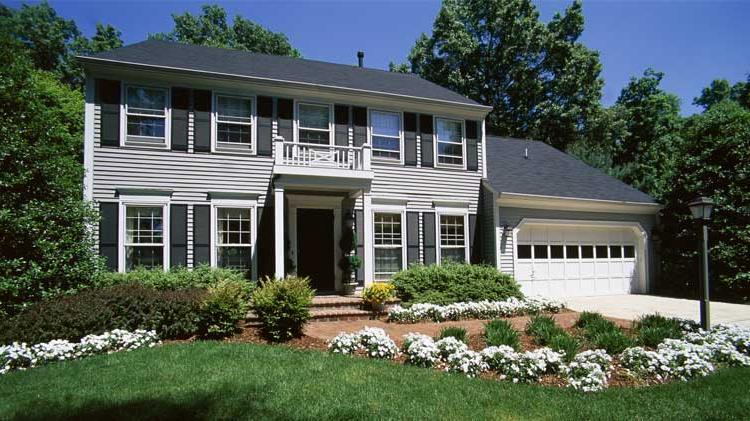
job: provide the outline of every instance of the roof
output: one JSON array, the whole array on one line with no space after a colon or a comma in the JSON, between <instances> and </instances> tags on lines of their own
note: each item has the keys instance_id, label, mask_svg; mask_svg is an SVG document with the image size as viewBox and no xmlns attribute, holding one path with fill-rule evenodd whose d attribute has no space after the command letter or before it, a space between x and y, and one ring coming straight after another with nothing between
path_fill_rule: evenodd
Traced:
<instances>
[{"instance_id":1,"label":"roof","mask_svg":"<svg viewBox=\"0 0 750 421\"><path fill-rule=\"evenodd\" d=\"M313 60L263 54L237 50L202 46L157 40L147 40L138 43L89 56L80 56L83 61L106 61L158 67L287 82L319 85L335 88L345 88L354 90L419 98L487 108L457 93L414 75Z\"/></svg>"},{"instance_id":2,"label":"roof","mask_svg":"<svg viewBox=\"0 0 750 421\"><path fill-rule=\"evenodd\" d=\"M590 166L570 155L560 151L545 143L537 141L487 136L488 181L497 192L545 196L653 204L657 203L652 197ZM528 147L528 158L523 157Z\"/></svg>"}]
</instances>

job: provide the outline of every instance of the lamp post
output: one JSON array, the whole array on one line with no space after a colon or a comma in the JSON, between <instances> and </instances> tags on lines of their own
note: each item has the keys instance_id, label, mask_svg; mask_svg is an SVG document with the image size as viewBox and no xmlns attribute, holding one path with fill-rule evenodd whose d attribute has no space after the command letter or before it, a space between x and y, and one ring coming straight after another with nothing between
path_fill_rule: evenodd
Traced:
<instances>
[{"instance_id":1,"label":"lamp post","mask_svg":"<svg viewBox=\"0 0 750 421\"><path fill-rule=\"evenodd\" d=\"M700 221L702 225L703 242L702 251L702 294L700 302L700 311L701 327L706 330L710 327L709 304L709 281L708 258L708 223L710 220L714 203L710 198L704 197L698 197L688 204L694 219Z\"/></svg>"}]
</instances>

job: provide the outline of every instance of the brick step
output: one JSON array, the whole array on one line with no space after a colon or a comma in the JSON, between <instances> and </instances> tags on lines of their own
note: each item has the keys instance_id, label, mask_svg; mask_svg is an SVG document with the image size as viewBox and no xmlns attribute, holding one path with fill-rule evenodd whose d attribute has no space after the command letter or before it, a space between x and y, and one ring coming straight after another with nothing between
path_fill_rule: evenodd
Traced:
<instances>
[{"instance_id":1,"label":"brick step","mask_svg":"<svg viewBox=\"0 0 750 421\"><path fill-rule=\"evenodd\" d=\"M311 322L339 321L358 320L366 320L374 318L372 311L366 309L363 300L358 297L332 296L316 296L313 300L310 310L311 314ZM251 310L247 315L245 321L245 326L251 327L260 325L258 318ZM401 302L397 298L386 302L386 311L391 307Z\"/></svg>"}]
</instances>

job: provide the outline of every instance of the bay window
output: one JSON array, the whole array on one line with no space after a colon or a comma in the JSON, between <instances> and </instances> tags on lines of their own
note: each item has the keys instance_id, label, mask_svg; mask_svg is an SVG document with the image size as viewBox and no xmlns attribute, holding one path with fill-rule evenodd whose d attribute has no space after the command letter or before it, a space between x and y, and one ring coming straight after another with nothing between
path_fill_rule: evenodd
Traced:
<instances>
[{"instance_id":1,"label":"bay window","mask_svg":"<svg viewBox=\"0 0 750 421\"><path fill-rule=\"evenodd\" d=\"M387 280L394 274L403 269L403 241L401 213L374 213L374 275L376 280Z\"/></svg>"},{"instance_id":2,"label":"bay window","mask_svg":"<svg viewBox=\"0 0 750 421\"><path fill-rule=\"evenodd\" d=\"M449 261L462 262L466 262L466 243L465 236L464 215L440 215L440 250L441 262Z\"/></svg>"},{"instance_id":3,"label":"bay window","mask_svg":"<svg viewBox=\"0 0 750 421\"><path fill-rule=\"evenodd\" d=\"M125 226L125 256L126 272L138 267L151 268L163 268L164 262L164 223L162 206L135 206L127 205L126 209Z\"/></svg>"},{"instance_id":4,"label":"bay window","mask_svg":"<svg viewBox=\"0 0 750 421\"><path fill-rule=\"evenodd\" d=\"M298 106L298 141L301 143L318 144L322 144L326 145L330 144L330 108L328 105L301 103Z\"/></svg>"},{"instance_id":5,"label":"bay window","mask_svg":"<svg viewBox=\"0 0 750 421\"><path fill-rule=\"evenodd\" d=\"M167 101L169 89L138 86L126 86L125 98L126 141L151 143L156 144L166 144Z\"/></svg>"},{"instance_id":6,"label":"bay window","mask_svg":"<svg viewBox=\"0 0 750 421\"><path fill-rule=\"evenodd\" d=\"M218 267L235 269L246 271L251 270L252 256L252 208L234 208L218 207L216 210L216 264Z\"/></svg>"},{"instance_id":7,"label":"bay window","mask_svg":"<svg viewBox=\"0 0 750 421\"><path fill-rule=\"evenodd\" d=\"M375 111L371 111L372 139L372 156L385 159L400 160L401 151L400 120L400 114L391 112Z\"/></svg>"},{"instance_id":8,"label":"bay window","mask_svg":"<svg viewBox=\"0 0 750 421\"><path fill-rule=\"evenodd\" d=\"M235 96L217 95L216 100L216 136L217 146L237 147L252 150L252 142L253 120L252 114L253 102L252 98Z\"/></svg>"},{"instance_id":9,"label":"bay window","mask_svg":"<svg viewBox=\"0 0 750 421\"><path fill-rule=\"evenodd\" d=\"M436 118L436 133L437 163L448 166L463 166L463 155L464 151L463 136L463 122L459 120L455 120Z\"/></svg>"}]
</instances>

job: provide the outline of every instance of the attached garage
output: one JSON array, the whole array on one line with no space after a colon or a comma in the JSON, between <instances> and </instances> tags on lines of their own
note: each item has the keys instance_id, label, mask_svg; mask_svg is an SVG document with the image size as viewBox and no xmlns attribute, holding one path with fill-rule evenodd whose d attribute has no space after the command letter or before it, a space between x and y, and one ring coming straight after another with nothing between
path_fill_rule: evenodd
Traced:
<instances>
[{"instance_id":1,"label":"attached garage","mask_svg":"<svg viewBox=\"0 0 750 421\"><path fill-rule=\"evenodd\" d=\"M642 289L640 281L644 279L644 237L637 226L610 226L606 223L594 224L581 224L575 221L555 223L544 222L536 223L532 221L522 223L515 231L515 257L514 262L515 276L525 294L558 297L592 295L628 294Z\"/></svg>"}]
</instances>

